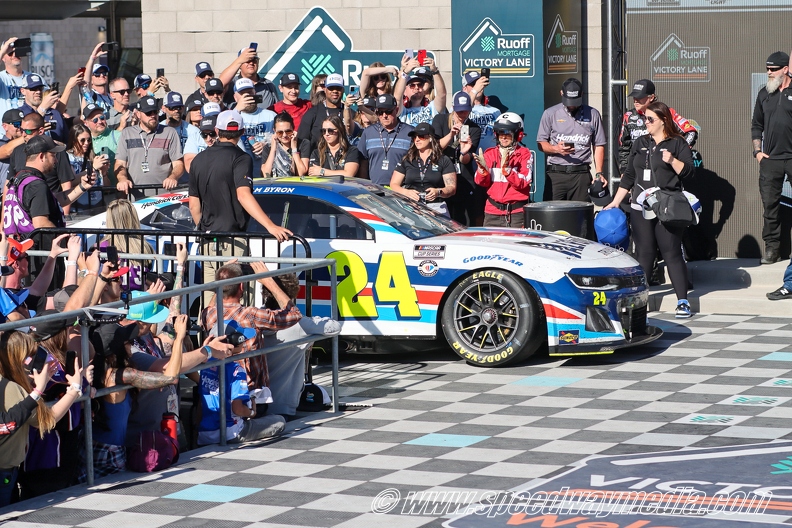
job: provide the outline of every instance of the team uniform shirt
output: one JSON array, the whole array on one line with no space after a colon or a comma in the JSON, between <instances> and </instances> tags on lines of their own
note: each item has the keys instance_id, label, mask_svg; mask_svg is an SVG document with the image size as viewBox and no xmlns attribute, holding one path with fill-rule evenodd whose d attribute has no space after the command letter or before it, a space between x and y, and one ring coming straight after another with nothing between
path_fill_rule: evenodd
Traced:
<instances>
[{"instance_id":1,"label":"team uniform shirt","mask_svg":"<svg viewBox=\"0 0 792 528\"><path fill-rule=\"evenodd\" d=\"M405 176L401 187L417 191L420 193L426 192L430 188L436 188L440 189L445 187L443 176L447 174L455 174L454 164L448 157L443 155L436 163L431 163L424 164L420 157L410 161L404 158L395 166L395 171ZM441 197L435 200L438 202L444 201Z\"/></svg>"},{"instance_id":2,"label":"team uniform shirt","mask_svg":"<svg viewBox=\"0 0 792 528\"><path fill-rule=\"evenodd\" d=\"M436 108L434 101L430 101L428 105L416 107L403 107L399 117L401 121L414 127L421 123L427 123L431 124L434 117L439 113Z\"/></svg>"},{"instance_id":3,"label":"team uniform shirt","mask_svg":"<svg viewBox=\"0 0 792 528\"><path fill-rule=\"evenodd\" d=\"M53 139L62 143L66 143L68 139L68 132L62 115L57 109L49 108L43 116L45 123L50 122L54 124L54 128L47 132ZM23 112L24 116L37 111L24 102L19 108Z\"/></svg>"},{"instance_id":4,"label":"team uniform shirt","mask_svg":"<svg viewBox=\"0 0 792 528\"><path fill-rule=\"evenodd\" d=\"M62 192L62 183L72 182L75 178L75 174L71 166L69 158L65 151L55 153L56 162L54 171L45 175L44 178L50 190L54 193ZM15 148L12 153L9 162L9 176L14 176L26 166L26 156L24 152L25 144L23 143Z\"/></svg>"},{"instance_id":5,"label":"team uniform shirt","mask_svg":"<svg viewBox=\"0 0 792 528\"><path fill-rule=\"evenodd\" d=\"M279 142L273 163L272 170L272 176L282 176L297 175L293 166L293 153L291 148L286 149ZM298 139L298 151L302 160L308 160L311 153L309 140L302 140ZM272 148L272 143L268 142L264 147L262 154L262 165L268 158ZM263 175L259 173L254 177L260 177Z\"/></svg>"},{"instance_id":6,"label":"team uniform shirt","mask_svg":"<svg viewBox=\"0 0 792 528\"><path fill-rule=\"evenodd\" d=\"M481 138L478 146L484 151L497 145L493 127L495 121L501 114L500 110L492 106L479 104L472 107L472 109L468 119L478 125L481 129Z\"/></svg>"},{"instance_id":7,"label":"team uniform shirt","mask_svg":"<svg viewBox=\"0 0 792 528\"><path fill-rule=\"evenodd\" d=\"M120 132L108 128L100 135L92 138L93 151L95 155L101 155L101 151L103 147L106 147L108 151L109 165L107 176L107 185L111 185L115 186L117 182L114 172L114 165L119 143Z\"/></svg>"},{"instance_id":8,"label":"team uniform shirt","mask_svg":"<svg viewBox=\"0 0 792 528\"><path fill-rule=\"evenodd\" d=\"M285 111L291 116L294 122L295 131L299 128L302 118L313 105L310 101L298 98L295 104L287 104L283 101L279 101L267 109L273 111L277 114Z\"/></svg>"},{"instance_id":9,"label":"team uniform shirt","mask_svg":"<svg viewBox=\"0 0 792 528\"><path fill-rule=\"evenodd\" d=\"M523 146L518 144L511 154L507 164L511 171L506 176L501 169L501 155L499 147L490 148L483 154L489 173L484 175L480 171L476 171L475 180L477 184L487 189L488 200L485 207L485 213L498 216L503 216L509 214L509 210L501 210L489 201L493 200L501 204L505 204L529 201L532 177L532 156L530 150Z\"/></svg>"},{"instance_id":10,"label":"team uniform shirt","mask_svg":"<svg viewBox=\"0 0 792 528\"><path fill-rule=\"evenodd\" d=\"M197 155L193 161L189 178L189 196L198 198L201 202L201 219L198 226L198 230L222 232L246 232L249 216L237 199L236 190L241 187L252 188L252 162L250 157L230 142L218 142Z\"/></svg>"},{"instance_id":11,"label":"team uniform shirt","mask_svg":"<svg viewBox=\"0 0 792 528\"><path fill-rule=\"evenodd\" d=\"M252 113L241 113L243 119L245 132L238 144L245 152L249 154L253 162L253 171L254 177L261 177L261 168L264 158L253 153L251 144L262 142L266 145L271 142L274 129L274 119L277 115L268 109L258 108Z\"/></svg>"},{"instance_id":12,"label":"team uniform shirt","mask_svg":"<svg viewBox=\"0 0 792 528\"><path fill-rule=\"evenodd\" d=\"M770 156L770 158L779 160L792 158L792 84L788 88L781 90L780 88L770 95L764 87L758 92L753 114L751 130L752 140L763 140L763 146L762 151Z\"/></svg>"},{"instance_id":13,"label":"team uniform shirt","mask_svg":"<svg viewBox=\"0 0 792 528\"><path fill-rule=\"evenodd\" d=\"M324 163L320 165L320 158L319 151L315 150L311 153L310 160L310 165L332 170L343 170L346 163L360 163L361 159L360 153L356 147L350 146L346 153L341 158L341 149L339 149L334 157L329 150L325 153Z\"/></svg>"},{"instance_id":14,"label":"team uniform shirt","mask_svg":"<svg viewBox=\"0 0 792 528\"><path fill-rule=\"evenodd\" d=\"M221 403L226 406L226 439L231 440L238 436L244 425L244 420L233 414L231 404L233 400L239 400L246 404L250 401L249 392L246 381L246 374L244 368L237 363L227 363L225 370L226 380L220 380L219 375L220 371L218 366L210 367L200 371L200 380L199 385L201 396L202 419L199 425L198 444L203 445L220 442L220 418L219 411ZM220 402L219 396L219 385L222 381L226 386L226 402ZM209 362L217 362L215 358L210 358Z\"/></svg>"},{"instance_id":15,"label":"team uniform shirt","mask_svg":"<svg viewBox=\"0 0 792 528\"><path fill-rule=\"evenodd\" d=\"M182 159L182 153L179 138L175 130L171 127L160 125L150 134L145 131L138 125L124 128L119 138L116 159L127 162L127 170L130 178L134 184L142 185L151 184L161 184L171 172L173 162Z\"/></svg>"},{"instance_id":16,"label":"team uniform shirt","mask_svg":"<svg viewBox=\"0 0 792 528\"><path fill-rule=\"evenodd\" d=\"M262 96L262 103L258 104L258 109L267 109L278 101L277 95L277 91L274 84L270 81L268 79L259 77L259 80L254 82L255 93ZM236 81L242 76L236 75L229 85L232 89L227 89L224 96L223 101L227 107L235 103L233 88Z\"/></svg>"},{"instance_id":17,"label":"team uniform shirt","mask_svg":"<svg viewBox=\"0 0 792 528\"><path fill-rule=\"evenodd\" d=\"M624 113L619 142L618 156L620 173L623 174L626 169L628 156L629 156L633 142L638 138L648 133L646 129L645 115L634 110ZM684 137L687 143L692 147L695 143L698 137L698 131L688 120L676 112L673 108L669 108L672 119L678 130Z\"/></svg>"},{"instance_id":18,"label":"team uniform shirt","mask_svg":"<svg viewBox=\"0 0 792 528\"><path fill-rule=\"evenodd\" d=\"M309 109L303 116L297 131L297 135L299 139L310 140L311 151L317 148L318 143L321 136L321 131L322 123L329 117L336 116L343 121L343 108L329 108L323 102Z\"/></svg>"},{"instance_id":19,"label":"team uniform shirt","mask_svg":"<svg viewBox=\"0 0 792 528\"><path fill-rule=\"evenodd\" d=\"M0 74L0 115L11 109L20 108L24 103L24 97L21 92L21 88L26 87L26 77L32 72L23 71L22 75L17 77L9 74L7 70L3 70Z\"/></svg>"},{"instance_id":20,"label":"team uniform shirt","mask_svg":"<svg viewBox=\"0 0 792 528\"><path fill-rule=\"evenodd\" d=\"M393 130L388 131L379 123L367 127L363 132L357 147L362 157L368 160L368 167L369 179L374 183L385 186L389 185L394 170L411 146L411 139L408 134L413 130L413 126L399 122Z\"/></svg>"},{"instance_id":21,"label":"team uniform shirt","mask_svg":"<svg viewBox=\"0 0 792 528\"><path fill-rule=\"evenodd\" d=\"M606 144L605 133L600 114L597 110L587 105L581 106L573 117L561 102L560 103L545 110L542 116L537 137L537 142L548 142L552 145L563 143L575 143L575 152L570 155L547 154L547 163L557 165L568 165L573 166L590 164L592 160L592 146L602 146Z\"/></svg>"}]
</instances>

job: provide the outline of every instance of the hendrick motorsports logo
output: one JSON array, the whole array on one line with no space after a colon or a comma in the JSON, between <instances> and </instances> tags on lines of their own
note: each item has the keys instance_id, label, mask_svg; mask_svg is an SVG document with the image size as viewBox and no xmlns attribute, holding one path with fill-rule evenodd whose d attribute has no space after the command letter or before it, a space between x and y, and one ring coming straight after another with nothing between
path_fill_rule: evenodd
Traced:
<instances>
[{"instance_id":1,"label":"hendrick motorsports logo","mask_svg":"<svg viewBox=\"0 0 792 528\"><path fill-rule=\"evenodd\" d=\"M460 70L463 74L469 71L484 68L490 68L490 75L502 77L534 77L535 73L534 58L534 34L504 34L498 26L489 18L485 18L467 39L460 45Z\"/></svg>"},{"instance_id":2,"label":"hendrick motorsports logo","mask_svg":"<svg viewBox=\"0 0 792 528\"><path fill-rule=\"evenodd\" d=\"M658 48L650 58L651 68L651 77L653 81L680 82L710 82L710 47L687 47L679 37L672 33Z\"/></svg>"},{"instance_id":3,"label":"hendrick motorsports logo","mask_svg":"<svg viewBox=\"0 0 792 528\"><path fill-rule=\"evenodd\" d=\"M546 54L547 70L547 74L570 74L578 72L578 31L565 31L561 16L557 15L552 28L549 34L546 46L547 50Z\"/></svg>"},{"instance_id":4,"label":"hendrick motorsports logo","mask_svg":"<svg viewBox=\"0 0 792 528\"><path fill-rule=\"evenodd\" d=\"M319 74L339 73L343 76L346 87L359 84L363 68L376 61L381 61L388 65L400 66L404 50L392 51L383 50L371 51L362 51L354 50L351 38L326 10L320 7L314 7L295 27L289 35L264 63L259 72L263 76L276 82L282 73L292 72L300 76L302 92L306 94L310 92L312 79ZM434 53L428 52L429 56L434 58Z\"/></svg>"}]
</instances>

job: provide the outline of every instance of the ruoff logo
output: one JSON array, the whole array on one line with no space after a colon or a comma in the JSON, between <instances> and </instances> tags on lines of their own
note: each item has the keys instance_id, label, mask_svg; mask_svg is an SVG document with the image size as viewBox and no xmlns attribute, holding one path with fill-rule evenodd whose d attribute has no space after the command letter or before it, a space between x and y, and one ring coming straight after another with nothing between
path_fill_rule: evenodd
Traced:
<instances>
[{"instance_id":1,"label":"ruoff logo","mask_svg":"<svg viewBox=\"0 0 792 528\"><path fill-rule=\"evenodd\" d=\"M546 43L546 66L548 74L570 74L578 72L578 57L579 53L578 42L578 31L566 31L562 20L559 13L556 17Z\"/></svg>"},{"instance_id":2,"label":"ruoff logo","mask_svg":"<svg viewBox=\"0 0 792 528\"><path fill-rule=\"evenodd\" d=\"M471 71L483 68L491 68L490 76L509 77L534 77L535 73L534 56L534 34L506 34L496 25L492 19L487 17L483 19L473 32L467 37L459 48L460 58L460 71L463 75Z\"/></svg>"},{"instance_id":3,"label":"ruoff logo","mask_svg":"<svg viewBox=\"0 0 792 528\"><path fill-rule=\"evenodd\" d=\"M687 47L677 35L672 33L667 37L650 58L651 70L651 79L656 82L710 82L710 47Z\"/></svg>"}]
</instances>

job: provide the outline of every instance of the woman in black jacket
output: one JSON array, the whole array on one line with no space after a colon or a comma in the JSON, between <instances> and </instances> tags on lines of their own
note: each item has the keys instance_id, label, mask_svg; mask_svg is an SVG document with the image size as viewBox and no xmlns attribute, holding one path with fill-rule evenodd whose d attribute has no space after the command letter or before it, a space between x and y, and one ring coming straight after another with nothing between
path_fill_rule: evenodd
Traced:
<instances>
[{"instance_id":1,"label":"woman in black jacket","mask_svg":"<svg viewBox=\"0 0 792 528\"><path fill-rule=\"evenodd\" d=\"M682 252L682 239L684 228L670 228L661 223L651 212L645 212L638 200L639 195L645 190L654 187L670 191L682 191L682 180L693 173L694 168L691 149L678 131L667 105L660 102L654 102L647 107L645 114L647 134L637 139L632 146L626 170L614 199L605 209L617 207L630 191L632 191L630 221L637 253L637 258L647 277L651 275L653 264L658 246L668 268L670 278L678 299L676 318L689 318L692 314L687 298L687 269Z\"/></svg>"}]
</instances>

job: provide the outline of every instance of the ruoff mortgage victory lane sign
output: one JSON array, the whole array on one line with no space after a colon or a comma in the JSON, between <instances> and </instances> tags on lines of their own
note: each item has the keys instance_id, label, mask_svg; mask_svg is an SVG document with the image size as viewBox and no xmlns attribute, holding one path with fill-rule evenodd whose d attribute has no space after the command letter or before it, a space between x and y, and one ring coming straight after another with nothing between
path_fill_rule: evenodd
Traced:
<instances>
[{"instance_id":1,"label":"ruoff mortgage victory lane sign","mask_svg":"<svg viewBox=\"0 0 792 528\"><path fill-rule=\"evenodd\" d=\"M271 55L261 67L259 74L277 83L281 74L288 72L297 74L301 78L302 90L307 95L310 91L312 78L319 74L339 73L343 76L346 86L359 85L361 72L364 68L377 61L399 67L405 50L387 50L365 51L354 50L351 38L326 10L320 7L313 7L295 27L292 32ZM429 57L434 57L433 52L428 52Z\"/></svg>"}]
</instances>

